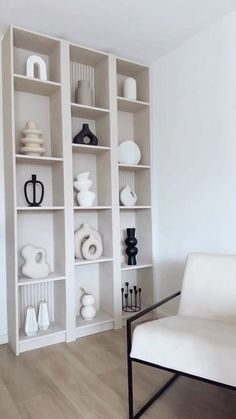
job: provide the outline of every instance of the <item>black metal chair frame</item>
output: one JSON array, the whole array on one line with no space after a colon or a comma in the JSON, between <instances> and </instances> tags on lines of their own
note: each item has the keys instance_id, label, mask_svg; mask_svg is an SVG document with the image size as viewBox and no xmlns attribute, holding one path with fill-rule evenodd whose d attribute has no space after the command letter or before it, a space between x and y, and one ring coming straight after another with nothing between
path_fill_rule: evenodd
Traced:
<instances>
[{"instance_id":1,"label":"black metal chair frame","mask_svg":"<svg viewBox=\"0 0 236 419\"><path fill-rule=\"evenodd\" d=\"M127 320L127 355L128 377L128 393L129 415L129 419L137 419L141 417L144 413L153 403L156 400L164 393L177 378L179 376L183 376L187 377L212 384L228 389L236 391L236 387L225 384L207 379L200 377L188 374L181 371L171 369L158 365L134 358L130 356L132 344L132 323L148 313L180 295L182 291L179 291L160 301L141 311L128 319ZM133 395L133 384L132 363L134 362L142 364L163 370L170 372L174 374L144 405L136 414L134 414Z\"/></svg>"}]
</instances>

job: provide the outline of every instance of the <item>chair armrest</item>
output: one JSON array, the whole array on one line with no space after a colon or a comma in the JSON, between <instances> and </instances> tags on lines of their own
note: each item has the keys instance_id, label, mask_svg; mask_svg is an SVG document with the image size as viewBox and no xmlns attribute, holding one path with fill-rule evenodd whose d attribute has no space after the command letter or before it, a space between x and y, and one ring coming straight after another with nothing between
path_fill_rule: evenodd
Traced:
<instances>
[{"instance_id":1,"label":"chair armrest","mask_svg":"<svg viewBox=\"0 0 236 419\"><path fill-rule=\"evenodd\" d=\"M128 358L131 351L131 323L136 320L153 310L161 306L167 302L173 299L181 294L181 291L179 291L175 293L156 303L150 306L131 317L127 319L127 342Z\"/></svg>"}]
</instances>

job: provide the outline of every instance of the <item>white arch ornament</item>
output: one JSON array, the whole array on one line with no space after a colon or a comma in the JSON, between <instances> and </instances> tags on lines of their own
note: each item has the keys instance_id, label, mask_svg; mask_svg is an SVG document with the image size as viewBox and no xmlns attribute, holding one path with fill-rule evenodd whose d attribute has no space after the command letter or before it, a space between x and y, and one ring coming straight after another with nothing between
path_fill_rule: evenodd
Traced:
<instances>
[{"instance_id":1,"label":"white arch ornament","mask_svg":"<svg viewBox=\"0 0 236 419\"><path fill-rule=\"evenodd\" d=\"M32 55L27 58L26 67L26 74L28 77L35 78L35 67L37 66L38 69L39 79L45 81L47 80L47 69L45 61L39 56L35 55Z\"/></svg>"}]
</instances>

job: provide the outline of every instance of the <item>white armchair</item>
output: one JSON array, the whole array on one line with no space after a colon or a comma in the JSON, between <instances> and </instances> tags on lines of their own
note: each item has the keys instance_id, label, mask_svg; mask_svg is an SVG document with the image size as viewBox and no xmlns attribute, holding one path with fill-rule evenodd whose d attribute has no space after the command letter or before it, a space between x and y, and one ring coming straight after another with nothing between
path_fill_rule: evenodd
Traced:
<instances>
[{"instance_id":1,"label":"white armchair","mask_svg":"<svg viewBox=\"0 0 236 419\"><path fill-rule=\"evenodd\" d=\"M187 259L183 281L182 290L128 319L127 324L128 366L129 412L129 419L139 418L158 397L170 386L179 375L183 375L236 390L236 256L201 254L190 254ZM134 416L133 400L132 362L138 362L175 373L170 379ZM131 333L131 326L134 321L181 294L179 307L177 315L146 322L135 327L132 340Z\"/></svg>"}]
</instances>

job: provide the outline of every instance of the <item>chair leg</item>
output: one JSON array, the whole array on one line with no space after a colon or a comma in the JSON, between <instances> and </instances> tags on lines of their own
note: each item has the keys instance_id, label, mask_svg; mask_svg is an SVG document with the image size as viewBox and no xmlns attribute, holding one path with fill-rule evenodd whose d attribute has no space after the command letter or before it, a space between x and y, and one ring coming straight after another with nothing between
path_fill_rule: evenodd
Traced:
<instances>
[{"instance_id":1,"label":"chair leg","mask_svg":"<svg viewBox=\"0 0 236 419\"><path fill-rule=\"evenodd\" d=\"M141 417L144 413L154 402L156 400L164 393L177 378L180 374L175 374L154 394L150 400L146 402L144 406L134 415L133 400L133 388L132 367L132 360L129 356L128 359L128 391L129 413L129 419L137 419Z\"/></svg>"}]
</instances>

